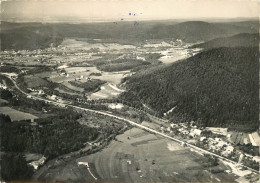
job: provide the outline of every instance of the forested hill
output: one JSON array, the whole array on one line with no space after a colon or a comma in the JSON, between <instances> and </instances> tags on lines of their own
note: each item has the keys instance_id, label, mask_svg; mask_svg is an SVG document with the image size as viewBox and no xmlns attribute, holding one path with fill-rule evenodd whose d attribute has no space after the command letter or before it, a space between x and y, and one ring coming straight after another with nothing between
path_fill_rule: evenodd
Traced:
<instances>
[{"instance_id":1,"label":"forested hill","mask_svg":"<svg viewBox=\"0 0 260 183\"><path fill-rule=\"evenodd\" d=\"M170 66L160 68L153 72L145 73L145 72L134 75L126 80L126 85L128 92L122 94L121 99L138 103L142 102L161 114L161 115L174 107L176 107L170 115L170 119L178 121L193 120L201 121L204 124L210 126L240 125L248 127L253 126L257 129L258 113L258 62L259 50L256 48L217 48L199 54L186 60L175 63Z\"/></svg>"},{"instance_id":2,"label":"forested hill","mask_svg":"<svg viewBox=\"0 0 260 183\"><path fill-rule=\"evenodd\" d=\"M204 43L198 44L191 47L195 48L200 48L209 49L221 47L258 47L259 43L259 34L254 34L243 33L230 37L217 38Z\"/></svg>"},{"instance_id":3,"label":"forested hill","mask_svg":"<svg viewBox=\"0 0 260 183\"><path fill-rule=\"evenodd\" d=\"M199 41L207 41L216 38L230 36L241 33L258 33L258 21L253 21L221 23L211 23L200 21L191 21L179 23L175 21L153 21L127 22L123 21L117 22L95 23L76 24L62 23L48 23L44 24L40 23L11 23L2 21L1 26L1 44L2 50L7 49L36 49L49 47L52 42L55 46L61 43L64 38L84 38L103 39L107 39L110 41L119 41L128 44L133 44L142 41L152 39L181 39L187 42L193 43Z\"/></svg>"},{"instance_id":4,"label":"forested hill","mask_svg":"<svg viewBox=\"0 0 260 183\"><path fill-rule=\"evenodd\" d=\"M258 22L250 21L249 21L237 23L228 22L230 23L212 23L201 21L186 21L188 22L183 22L178 24L172 25L163 26L159 25L154 26L148 34L152 34L154 38L159 38L172 37L176 39L181 39L187 42L193 43L199 41L206 41L220 37L232 36L233 35L241 33L258 33Z\"/></svg>"},{"instance_id":5,"label":"forested hill","mask_svg":"<svg viewBox=\"0 0 260 183\"><path fill-rule=\"evenodd\" d=\"M11 49L20 50L26 49L30 50L39 49L43 49L49 47L50 47L51 43L55 46L59 45L63 40L64 37L56 30L55 26L38 23L31 23L19 24L14 23L2 22L1 28L2 28L0 35L1 37L1 49L3 50L7 50Z\"/></svg>"}]
</instances>

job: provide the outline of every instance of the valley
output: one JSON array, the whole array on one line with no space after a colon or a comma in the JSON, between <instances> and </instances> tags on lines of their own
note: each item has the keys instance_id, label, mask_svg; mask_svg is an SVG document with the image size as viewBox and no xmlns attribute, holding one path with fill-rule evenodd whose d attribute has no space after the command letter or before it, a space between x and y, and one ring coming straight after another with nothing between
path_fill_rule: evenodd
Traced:
<instances>
[{"instance_id":1,"label":"valley","mask_svg":"<svg viewBox=\"0 0 260 183\"><path fill-rule=\"evenodd\" d=\"M17 31L25 43L33 40L27 38L28 30L46 32L38 37L41 43L32 49L26 44L20 44L18 39L11 44L3 40L4 50L0 52L1 56L0 75L0 105L2 154L13 161L20 161L19 165L33 181L84 182L224 182L254 181L259 177L259 134L258 123L259 105L258 86L259 80L258 67L259 50L257 42L259 38L253 26L247 29L247 25L255 25L251 22L213 23L199 21L175 22L168 22L163 25L147 21L137 27L130 22L125 22L113 26L108 23L100 24L77 24L72 28L67 24L26 24L14 29L15 23L6 23L13 33ZM50 29L55 29L57 35L56 40L47 40ZM14 180L11 175L4 172L5 180ZM9 34L7 27L2 34ZM10 166L6 160L3 165Z\"/></svg>"}]
</instances>

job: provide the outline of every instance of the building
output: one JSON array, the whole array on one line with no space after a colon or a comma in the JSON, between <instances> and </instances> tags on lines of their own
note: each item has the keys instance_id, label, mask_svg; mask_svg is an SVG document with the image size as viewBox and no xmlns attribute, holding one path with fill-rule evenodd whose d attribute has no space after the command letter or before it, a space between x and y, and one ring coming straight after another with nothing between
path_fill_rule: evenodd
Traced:
<instances>
[{"instance_id":1,"label":"building","mask_svg":"<svg viewBox=\"0 0 260 183\"><path fill-rule=\"evenodd\" d=\"M260 156L254 156L253 159L253 161L255 161L259 163L260 161Z\"/></svg>"}]
</instances>

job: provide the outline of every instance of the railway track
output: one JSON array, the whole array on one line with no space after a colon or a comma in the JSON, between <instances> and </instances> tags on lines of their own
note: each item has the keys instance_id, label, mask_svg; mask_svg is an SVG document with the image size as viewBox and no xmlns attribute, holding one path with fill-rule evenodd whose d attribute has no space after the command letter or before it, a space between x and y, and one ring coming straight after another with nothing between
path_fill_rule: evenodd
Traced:
<instances>
[{"instance_id":1,"label":"railway track","mask_svg":"<svg viewBox=\"0 0 260 183\"><path fill-rule=\"evenodd\" d=\"M215 157L225 161L231 163L235 165L238 165L252 171L253 172L259 174L259 172L249 167L242 164L238 164L238 163L232 160L231 160L219 155L193 145L183 141L175 138L163 133L157 131L148 127L142 125L133 121L126 119L122 117L116 116L116 115L101 111L94 110L81 107L69 104L68 104L65 106L80 110L102 115L117 119L128 123L133 126L137 127L151 133L156 134L174 141L178 143L180 144L178 145L185 144L186 144L186 146L201 152L204 153L209 154ZM27 96L29 96L32 98L30 99L40 100L45 102L50 103L57 105L61 105L62 103L57 102L46 99L41 98L39 97L33 96L23 91L19 88L14 80L10 77L6 75L3 76L7 76L13 83L16 88L22 93Z\"/></svg>"}]
</instances>

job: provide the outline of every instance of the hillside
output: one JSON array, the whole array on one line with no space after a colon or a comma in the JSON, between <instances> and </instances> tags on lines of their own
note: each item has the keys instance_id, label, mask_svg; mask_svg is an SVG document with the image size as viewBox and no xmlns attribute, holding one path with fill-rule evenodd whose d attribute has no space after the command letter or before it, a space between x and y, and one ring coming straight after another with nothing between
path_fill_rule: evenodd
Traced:
<instances>
[{"instance_id":1,"label":"hillside","mask_svg":"<svg viewBox=\"0 0 260 183\"><path fill-rule=\"evenodd\" d=\"M130 44L134 44L137 42L141 42L148 39L163 39L170 38L174 40L178 38L188 42L207 41L215 38L229 36L241 33L258 33L258 23L256 22L222 23L211 23L199 21L192 21L180 23L173 21L164 21L160 22L152 21L144 21L142 22L119 22L97 23L76 24L60 23L47 24L37 23L14 23L2 22L1 29L2 49L32 49L49 47L51 42L57 45L65 38L82 38L105 39L108 41L112 41Z\"/></svg>"},{"instance_id":2,"label":"hillside","mask_svg":"<svg viewBox=\"0 0 260 183\"><path fill-rule=\"evenodd\" d=\"M231 37L217 38L204 43L198 44L191 47L193 48L200 48L209 49L221 47L258 47L259 43L259 34L254 34L242 33Z\"/></svg>"},{"instance_id":3,"label":"hillside","mask_svg":"<svg viewBox=\"0 0 260 183\"><path fill-rule=\"evenodd\" d=\"M175 107L172 113L170 113L170 118L175 121L196 120L207 126L218 126L239 125L256 128L256 121L258 121L258 58L259 54L257 48L218 48L203 52L195 56L173 64L167 67L161 67L152 72L146 71L139 73L126 79L126 86L129 91L122 94L121 99L137 104L141 102L158 112L161 116L166 112Z\"/></svg>"},{"instance_id":4,"label":"hillside","mask_svg":"<svg viewBox=\"0 0 260 183\"><path fill-rule=\"evenodd\" d=\"M185 22L173 25L169 25L162 27L161 25L157 25L153 27L153 29L148 34L152 34L154 38L163 38L167 37L167 38L171 37L175 39L181 39L187 42L207 41L215 38L229 36L241 33L258 33L258 23L249 21L247 22L231 23L233 22L227 23L211 23L200 21L187 21L189 22Z\"/></svg>"},{"instance_id":5,"label":"hillside","mask_svg":"<svg viewBox=\"0 0 260 183\"><path fill-rule=\"evenodd\" d=\"M187 42L194 42L202 40L208 40L215 36L217 37L220 35L225 35L226 33L224 29L221 29L217 26L213 24L205 22L199 21L194 21L190 22L186 22L180 23L176 25L170 25L163 28L160 27L162 26L157 26L153 29L151 30L151 34L153 34L155 38L171 37L171 36L175 38L176 39L181 39Z\"/></svg>"},{"instance_id":6,"label":"hillside","mask_svg":"<svg viewBox=\"0 0 260 183\"><path fill-rule=\"evenodd\" d=\"M54 26L52 25L45 25L38 23L37 23L15 24L3 22L1 26L2 30L1 31L1 48L2 50L9 49L13 49L17 50L22 49L27 49L31 50L36 49L50 47L50 46L52 42L55 47L55 45L59 45L63 40L63 36L58 32L56 30Z\"/></svg>"}]
</instances>

